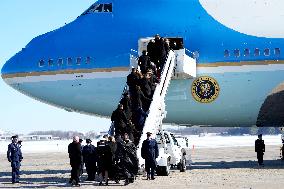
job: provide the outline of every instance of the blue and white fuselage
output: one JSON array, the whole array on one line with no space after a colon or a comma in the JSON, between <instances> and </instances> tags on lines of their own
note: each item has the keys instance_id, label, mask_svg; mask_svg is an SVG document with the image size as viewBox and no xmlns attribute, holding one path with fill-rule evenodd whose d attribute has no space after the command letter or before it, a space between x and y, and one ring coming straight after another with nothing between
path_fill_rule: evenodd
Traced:
<instances>
[{"instance_id":1,"label":"blue and white fuselage","mask_svg":"<svg viewBox=\"0 0 284 189\"><path fill-rule=\"evenodd\" d=\"M282 126L284 119L284 52L284 31L281 25L284 4L281 0L269 1L261 0L257 1L253 0L242 1L234 0L222 0L218 1L206 0L155 0L141 1L119 0L99 0L74 21L58 29L34 38L27 46L6 62L1 71L2 77L6 83L23 93L41 101L72 111L103 116L109 116L116 107L125 83L129 68L129 55L130 49L137 49L137 41L141 38L153 36L157 33L165 37L178 37L183 38L184 46L192 52L198 52L197 76L210 76L218 82L220 89L219 97L213 102L204 104L193 99L191 92L191 86L194 79L176 80L172 81L166 98L167 114L166 122L181 124L221 126L250 126L256 124L260 126Z\"/></svg>"}]
</instances>

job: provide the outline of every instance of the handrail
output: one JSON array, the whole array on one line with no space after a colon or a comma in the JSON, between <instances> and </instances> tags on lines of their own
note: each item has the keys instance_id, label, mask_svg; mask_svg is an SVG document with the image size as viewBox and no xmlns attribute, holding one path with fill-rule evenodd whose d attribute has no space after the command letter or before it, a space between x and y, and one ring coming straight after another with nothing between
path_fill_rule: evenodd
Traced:
<instances>
[{"instance_id":1,"label":"handrail","mask_svg":"<svg viewBox=\"0 0 284 189\"><path fill-rule=\"evenodd\" d=\"M168 65L167 70L164 82L163 81L162 89L160 93L160 97L162 94L163 90L165 86L166 78L168 77L168 73L171 65L172 64L172 60L171 57L168 56L169 59L170 57L169 67Z\"/></svg>"},{"instance_id":2,"label":"handrail","mask_svg":"<svg viewBox=\"0 0 284 189\"><path fill-rule=\"evenodd\" d=\"M155 135L156 133L159 128L160 124L162 124L162 120L165 116L164 108L165 108L164 100L169 83L171 79L171 76L173 72L174 68L174 63L175 55L173 51L170 51L168 55L167 60L164 67L159 84L156 87L155 91L153 95L153 99L150 105L148 117L146 118L142 133L140 139L139 143L138 148L139 149L141 149L142 143L145 138L146 140L145 132L151 132ZM161 117L158 120L157 117ZM138 154L139 153L141 152L138 150Z\"/></svg>"}]
</instances>

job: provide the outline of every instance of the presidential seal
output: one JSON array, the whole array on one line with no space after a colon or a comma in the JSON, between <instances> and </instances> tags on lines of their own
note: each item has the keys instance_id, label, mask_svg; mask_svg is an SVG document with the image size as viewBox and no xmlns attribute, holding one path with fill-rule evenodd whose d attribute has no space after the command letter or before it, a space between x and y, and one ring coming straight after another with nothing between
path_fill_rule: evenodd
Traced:
<instances>
[{"instance_id":1,"label":"presidential seal","mask_svg":"<svg viewBox=\"0 0 284 189\"><path fill-rule=\"evenodd\" d=\"M209 103L213 101L218 97L220 89L218 84L216 80L210 77L206 76L201 76L203 77L199 77L193 81L192 85L191 90L192 95L196 101L203 103Z\"/></svg>"}]
</instances>

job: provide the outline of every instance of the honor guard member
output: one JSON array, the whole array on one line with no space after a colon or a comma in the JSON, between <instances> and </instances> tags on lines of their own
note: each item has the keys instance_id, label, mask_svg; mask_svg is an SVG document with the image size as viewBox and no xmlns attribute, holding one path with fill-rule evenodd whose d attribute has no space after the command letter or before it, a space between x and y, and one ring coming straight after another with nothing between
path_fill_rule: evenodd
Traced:
<instances>
[{"instance_id":1,"label":"honor guard member","mask_svg":"<svg viewBox=\"0 0 284 189\"><path fill-rule=\"evenodd\" d=\"M264 140L262 140L262 134L260 134L259 133L258 138L255 142L255 152L257 152L257 156L258 162L259 165L263 165L263 156L265 151L265 147Z\"/></svg>"},{"instance_id":2,"label":"honor guard member","mask_svg":"<svg viewBox=\"0 0 284 189\"><path fill-rule=\"evenodd\" d=\"M21 149L18 143L18 136L16 135L14 136L12 136L12 143L8 145L7 157L9 162L11 162L12 172L12 183L19 183L20 168L21 164L20 163L22 160L23 159Z\"/></svg>"},{"instance_id":3,"label":"honor guard member","mask_svg":"<svg viewBox=\"0 0 284 189\"><path fill-rule=\"evenodd\" d=\"M108 180L109 182L108 174L110 170L111 172L112 166L112 156L113 158L112 152L107 140L108 140L108 136L106 135L104 135L102 140L99 141L97 145L98 161L98 170L100 181L99 185L103 185L103 180L105 180L105 185L108 185Z\"/></svg>"},{"instance_id":4,"label":"honor guard member","mask_svg":"<svg viewBox=\"0 0 284 189\"><path fill-rule=\"evenodd\" d=\"M86 144L83 148L83 158L85 165L88 176L89 177L85 180L88 181L93 181L95 180L95 176L97 169L96 162L97 164L97 156L96 147L90 143L93 141L90 139L86 139Z\"/></svg>"},{"instance_id":5,"label":"honor guard member","mask_svg":"<svg viewBox=\"0 0 284 189\"><path fill-rule=\"evenodd\" d=\"M150 180L150 175L151 177L151 179L154 180L154 174L157 164L156 159L159 155L158 145L157 144L156 140L151 138L152 133L151 132L147 132L147 139L143 141L142 147L141 150L141 155L144 160L145 158L145 167L147 174L147 180Z\"/></svg>"}]
</instances>

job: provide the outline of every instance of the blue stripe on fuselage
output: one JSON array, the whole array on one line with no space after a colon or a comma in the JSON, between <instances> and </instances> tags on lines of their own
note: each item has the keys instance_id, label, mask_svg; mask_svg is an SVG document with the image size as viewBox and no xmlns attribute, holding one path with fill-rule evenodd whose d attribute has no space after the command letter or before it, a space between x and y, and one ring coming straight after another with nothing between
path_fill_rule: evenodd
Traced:
<instances>
[{"instance_id":1,"label":"blue stripe on fuselage","mask_svg":"<svg viewBox=\"0 0 284 189\"><path fill-rule=\"evenodd\" d=\"M201 5L198 0L179 0L173 1L157 0L153 3L142 1L123 1L113 0L113 13L96 13L81 16L74 21L58 29L34 38L24 49L9 60L2 69L2 74L28 72L54 71L58 70L75 69L89 69L100 68L127 67L129 64L129 53L131 48L137 49L137 42L140 37L147 37L159 33L163 36L178 36L184 38L185 47L192 51L198 51L200 55L198 60L199 64L215 62L233 62L259 60L270 60L283 59L283 56L279 57L274 56L272 52L273 48L278 48L282 49L284 43L283 39L271 39L246 35L233 30L219 23L206 12ZM94 63L89 65L83 64L77 66L74 62L77 56L84 58L88 56L94 57ZM256 47L261 50L261 56L257 57L251 56L244 58L242 50L246 48L250 49L251 53ZM64 66L47 66L48 59L53 59L56 65L57 58L64 58ZM272 56L267 57L263 56L263 49L270 48ZM234 49L240 49L242 55L237 58L232 55ZM73 58L73 66L67 66L65 60L69 57ZM231 56L224 59L224 50L227 49L231 51ZM39 68L38 63L41 59L45 60L46 65Z\"/></svg>"}]
</instances>

